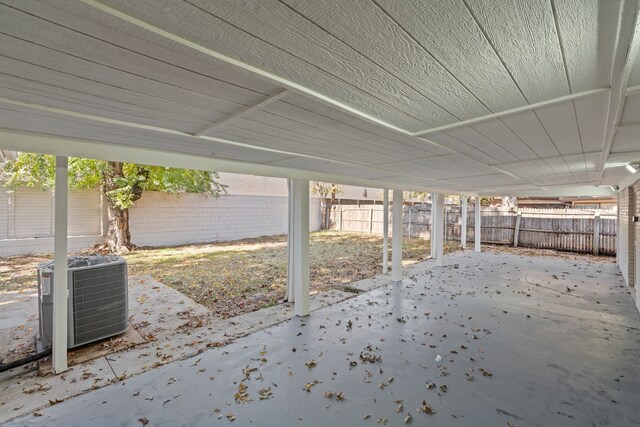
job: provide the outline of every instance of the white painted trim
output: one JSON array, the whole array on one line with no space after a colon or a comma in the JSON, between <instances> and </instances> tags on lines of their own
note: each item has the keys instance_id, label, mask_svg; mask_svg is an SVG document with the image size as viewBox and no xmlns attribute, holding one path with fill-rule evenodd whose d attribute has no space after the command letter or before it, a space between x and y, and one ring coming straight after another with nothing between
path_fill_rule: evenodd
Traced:
<instances>
[{"instance_id":1,"label":"white painted trim","mask_svg":"<svg viewBox=\"0 0 640 427\"><path fill-rule=\"evenodd\" d=\"M555 98L546 100L531 104L483 116L470 119L449 124L419 131L411 134L413 136L421 136L433 133L440 132L474 124L502 117L553 105L573 100L579 99L596 95L611 90L607 87L588 90Z\"/></svg>"},{"instance_id":2,"label":"white painted trim","mask_svg":"<svg viewBox=\"0 0 640 427\"><path fill-rule=\"evenodd\" d=\"M383 265L382 272L384 274L388 274L388 251L389 243L388 245L389 215L389 194L388 189L383 189L383 254L382 261Z\"/></svg>"},{"instance_id":3,"label":"white painted trim","mask_svg":"<svg viewBox=\"0 0 640 427\"><path fill-rule=\"evenodd\" d=\"M176 35L103 4L95 0L80 0L84 3L138 27L209 56L233 65L260 76L294 91L308 95L323 101L345 111L349 112L369 121L376 123L390 129L409 135L410 133L396 126L347 105L341 102L300 84L249 64L245 63Z\"/></svg>"},{"instance_id":4,"label":"white painted trim","mask_svg":"<svg viewBox=\"0 0 640 427\"><path fill-rule=\"evenodd\" d=\"M68 370L67 357L68 297L67 255L68 203L68 158L63 156L56 156L55 190L55 208L54 263L53 303L52 358L52 369L55 374Z\"/></svg>"},{"instance_id":5,"label":"white painted trim","mask_svg":"<svg viewBox=\"0 0 640 427\"><path fill-rule=\"evenodd\" d=\"M290 207L289 219L292 223L291 227L292 235L290 240L292 244L290 260L293 264L289 271L292 275L295 305L294 309L296 316L304 317L309 315L310 311L310 281L309 258L309 180L292 179L291 182L291 192L289 196L292 200Z\"/></svg>"},{"instance_id":6,"label":"white painted trim","mask_svg":"<svg viewBox=\"0 0 640 427\"><path fill-rule=\"evenodd\" d=\"M393 190L393 194L392 207L393 211L392 220L392 281L400 281L402 278L402 254L403 232L403 190Z\"/></svg>"},{"instance_id":7,"label":"white painted trim","mask_svg":"<svg viewBox=\"0 0 640 427\"><path fill-rule=\"evenodd\" d=\"M203 129L193 134L193 136L198 137L202 136L219 126L227 122L248 114L274 102L286 96L288 92L286 89L281 89L245 107L234 113L215 122Z\"/></svg>"}]
</instances>

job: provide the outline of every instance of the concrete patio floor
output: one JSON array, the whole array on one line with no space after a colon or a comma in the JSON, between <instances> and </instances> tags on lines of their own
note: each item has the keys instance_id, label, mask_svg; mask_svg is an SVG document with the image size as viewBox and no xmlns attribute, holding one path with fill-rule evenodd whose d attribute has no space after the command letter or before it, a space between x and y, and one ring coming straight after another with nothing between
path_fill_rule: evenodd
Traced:
<instances>
[{"instance_id":1,"label":"concrete patio floor","mask_svg":"<svg viewBox=\"0 0 640 427\"><path fill-rule=\"evenodd\" d=\"M194 357L169 364L40 410L5 425L87 426L184 425L353 426L378 424L449 426L640 426L640 317L615 264L583 261L562 257L537 257L464 251L446 256L446 267L432 268L432 263L421 263L407 270L407 278L313 312L309 318L295 318L248 335L227 346L210 349Z\"/></svg>"}]
</instances>

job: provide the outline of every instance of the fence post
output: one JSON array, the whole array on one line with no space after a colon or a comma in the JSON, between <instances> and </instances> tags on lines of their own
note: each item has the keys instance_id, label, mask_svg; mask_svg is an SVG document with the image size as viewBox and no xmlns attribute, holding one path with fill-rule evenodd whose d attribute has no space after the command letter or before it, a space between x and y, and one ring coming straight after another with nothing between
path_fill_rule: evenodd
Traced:
<instances>
[{"instance_id":1,"label":"fence post","mask_svg":"<svg viewBox=\"0 0 640 427\"><path fill-rule=\"evenodd\" d=\"M342 231L343 227L342 220L342 206L339 206L338 215L338 230L341 231Z\"/></svg>"},{"instance_id":2,"label":"fence post","mask_svg":"<svg viewBox=\"0 0 640 427\"><path fill-rule=\"evenodd\" d=\"M373 215L373 208L369 208L370 213L369 218L369 235L373 234L372 233Z\"/></svg>"},{"instance_id":3,"label":"fence post","mask_svg":"<svg viewBox=\"0 0 640 427\"><path fill-rule=\"evenodd\" d=\"M411 234L412 218L412 213L411 206L409 206L408 209L408 214L409 218L408 223L408 237L411 238Z\"/></svg>"},{"instance_id":4,"label":"fence post","mask_svg":"<svg viewBox=\"0 0 640 427\"><path fill-rule=\"evenodd\" d=\"M600 230L601 226L600 217L600 213L601 212L597 211L594 216L593 235L593 254L595 255L599 255L600 249Z\"/></svg>"},{"instance_id":5,"label":"fence post","mask_svg":"<svg viewBox=\"0 0 640 427\"><path fill-rule=\"evenodd\" d=\"M520 229L521 219L522 213L519 209L516 214L516 219L514 233L513 242L513 246L516 247L518 246L519 233Z\"/></svg>"}]
</instances>

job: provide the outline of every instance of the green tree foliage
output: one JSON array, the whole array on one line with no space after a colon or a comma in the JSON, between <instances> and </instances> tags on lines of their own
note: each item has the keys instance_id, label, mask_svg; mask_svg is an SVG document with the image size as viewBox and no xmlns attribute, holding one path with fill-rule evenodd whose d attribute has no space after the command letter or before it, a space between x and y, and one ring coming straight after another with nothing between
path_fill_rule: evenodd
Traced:
<instances>
[{"instance_id":1,"label":"green tree foliage","mask_svg":"<svg viewBox=\"0 0 640 427\"><path fill-rule=\"evenodd\" d=\"M70 158L68 171L70 188L78 190L101 187L108 201L110 224L104 249L121 252L132 248L128 231L128 210L141 196L144 191L159 191L178 194L183 193L203 193L217 197L226 192L226 186L217 182L218 176L215 172L133 164L80 158ZM2 169L2 176L6 187L13 188L21 186L40 187L44 190L53 188L55 180L55 157L50 155L27 153L21 153L16 160L7 162Z\"/></svg>"}]
</instances>

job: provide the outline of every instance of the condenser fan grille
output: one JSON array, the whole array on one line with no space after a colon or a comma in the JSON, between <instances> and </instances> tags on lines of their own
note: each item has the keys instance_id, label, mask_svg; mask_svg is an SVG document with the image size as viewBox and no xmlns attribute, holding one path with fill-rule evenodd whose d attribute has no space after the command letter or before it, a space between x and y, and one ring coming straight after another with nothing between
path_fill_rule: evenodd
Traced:
<instances>
[{"instance_id":1,"label":"condenser fan grille","mask_svg":"<svg viewBox=\"0 0 640 427\"><path fill-rule=\"evenodd\" d=\"M115 331L126 329L127 323L127 307L126 268L125 264L120 264L88 269L73 271L74 330L76 343L91 342L110 335Z\"/></svg>"}]
</instances>

